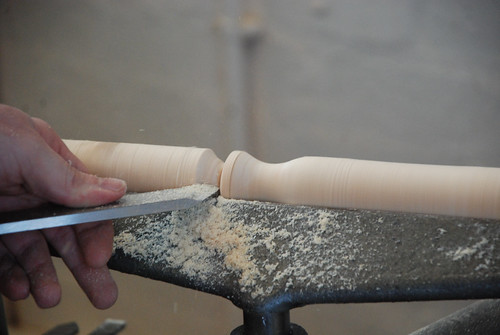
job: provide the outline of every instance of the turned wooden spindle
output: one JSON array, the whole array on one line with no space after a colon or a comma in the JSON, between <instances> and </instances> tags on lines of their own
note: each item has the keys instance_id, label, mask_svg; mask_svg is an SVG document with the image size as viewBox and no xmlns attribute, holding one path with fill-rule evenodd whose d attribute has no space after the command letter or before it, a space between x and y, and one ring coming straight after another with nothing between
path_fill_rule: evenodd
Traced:
<instances>
[{"instance_id":1,"label":"turned wooden spindle","mask_svg":"<svg viewBox=\"0 0 500 335\"><path fill-rule=\"evenodd\" d=\"M64 140L69 149L86 165L90 172L102 177L113 177L122 179L126 181L128 190L134 192L142 192L186 186L196 184L209 184L218 186L223 163L211 149L168 146L140 144L86 141Z\"/></svg>"},{"instance_id":2,"label":"turned wooden spindle","mask_svg":"<svg viewBox=\"0 0 500 335\"><path fill-rule=\"evenodd\" d=\"M220 186L221 195L226 198L268 201L292 204L340 208L353 208L500 219L500 168L448 166L396 163L324 157L304 157L280 164L263 163L243 151L233 151L224 163L209 149L138 144L65 140L68 147L88 168L90 172L100 176L120 178L127 182L129 191L140 192L179 187L202 183Z\"/></svg>"},{"instance_id":3,"label":"turned wooden spindle","mask_svg":"<svg viewBox=\"0 0 500 335\"><path fill-rule=\"evenodd\" d=\"M476 217L500 219L500 168L445 166L396 163L321 157L305 157L279 164L264 163L241 151L236 151L231 153L224 164L220 185L221 195L227 198L268 201L295 204L342 208L353 208Z\"/></svg>"}]
</instances>

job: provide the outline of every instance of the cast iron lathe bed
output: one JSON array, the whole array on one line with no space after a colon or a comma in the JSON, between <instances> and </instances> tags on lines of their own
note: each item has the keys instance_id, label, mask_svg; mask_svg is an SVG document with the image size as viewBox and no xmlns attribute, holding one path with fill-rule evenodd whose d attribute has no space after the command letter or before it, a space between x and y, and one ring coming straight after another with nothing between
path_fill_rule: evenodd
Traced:
<instances>
[{"instance_id":1,"label":"cast iron lathe bed","mask_svg":"<svg viewBox=\"0 0 500 335\"><path fill-rule=\"evenodd\" d=\"M471 299L500 299L500 221L483 219L361 210L330 209L250 201L228 200L216 194L196 207L186 210L115 220L115 250L109 265L112 269L225 297L244 311L244 324L231 332L232 335L253 334L259 335L307 334L303 328L290 322L289 309L309 304ZM448 334L452 330L466 330L481 334L496 334L500 326L500 304L498 300L486 300L469 306L453 315L416 332L415 334Z\"/></svg>"}]
</instances>

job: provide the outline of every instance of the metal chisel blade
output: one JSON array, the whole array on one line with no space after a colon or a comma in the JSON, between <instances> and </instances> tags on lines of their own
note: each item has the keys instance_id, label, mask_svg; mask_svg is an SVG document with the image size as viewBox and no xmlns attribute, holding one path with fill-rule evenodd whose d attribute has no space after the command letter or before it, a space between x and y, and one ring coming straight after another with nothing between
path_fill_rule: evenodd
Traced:
<instances>
[{"instance_id":1,"label":"metal chisel blade","mask_svg":"<svg viewBox=\"0 0 500 335\"><path fill-rule=\"evenodd\" d=\"M176 189L171 189L144 193L126 194L119 200L113 203L97 207L77 208L71 208L52 204L48 204L31 209L0 213L0 235L18 232L57 227L97 221L152 214L185 209L195 206L204 200L217 194L219 188L209 185L195 185Z\"/></svg>"}]
</instances>

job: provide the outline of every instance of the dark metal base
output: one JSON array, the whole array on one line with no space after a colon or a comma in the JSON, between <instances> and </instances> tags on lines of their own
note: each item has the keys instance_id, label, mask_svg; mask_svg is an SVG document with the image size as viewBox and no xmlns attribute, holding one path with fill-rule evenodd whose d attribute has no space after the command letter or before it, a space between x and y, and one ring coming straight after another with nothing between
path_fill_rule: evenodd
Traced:
<instances>
[{"instance_id":1,"label":"dark metal base","mask_svg":"<svg viewBox=\"0 0 500 335\"><path fill-rule=\"evenodd\" d=\"M291 323L290 322L290 312L288 310L283 312L269 313L257 313L244 311L244 324L231 332L231 335L307 335L307 333L301 326Z\"/></svg>"},{"instance_id":2,"label":"dark metal base","mask_svg":"<svg viewBox=\"0 0 500 335\"><path fill-rule=\"evenodd\" d=\"M290 323L290 329L288 333L285 334L289 335L307 335L307 332L300 326L292 323L291 325ZM232 331L230 335L244 335L248 334L244 332L244 327L243 325L239 327ZM252 333L247 333L250 334Z\"/></svg>"}]
</instances>

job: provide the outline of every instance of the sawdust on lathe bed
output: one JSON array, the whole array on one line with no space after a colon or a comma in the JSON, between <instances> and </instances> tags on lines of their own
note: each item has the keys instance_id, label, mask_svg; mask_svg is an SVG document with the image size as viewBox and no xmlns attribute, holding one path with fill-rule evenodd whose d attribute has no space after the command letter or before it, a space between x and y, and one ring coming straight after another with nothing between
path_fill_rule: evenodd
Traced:
<instances>
[{"instance_id":1,"label":"sawdust on lathe bed","mask_svg":"<svg viewBox=\"0 0 500 335\"><path fill-rule=\"evenodd\" d=\"M249 293L254 298L299 285L303 287L313 286L320 289L326 281L334 279L341 282L346 289L353 289L353 278L341 275L356 255L355 241L341 244L331 239L332 231L340 231L339 223L334 213L316 209L310 212L287 215L285 224L274 225L268 213L274 210L279 211L275 204L237 200L230 200L219 197L210 200L199 206L165 215L145 216L131 219L131 231L124 231L115 237L115 247L122 249L124 253L143 262L156 263L176 269L191 278L206 281L233 275L238 279L241 292ZM327 248L327 258L317 258L313 248ZM246 205L252 207L252 213L247 213L240 209ZM277 217L284 216L284 213L276 213ZM324 240L324 236L329 236L328 242ZM265 211L268 215L258 215Z\"/></svg>"}]
</instances>

